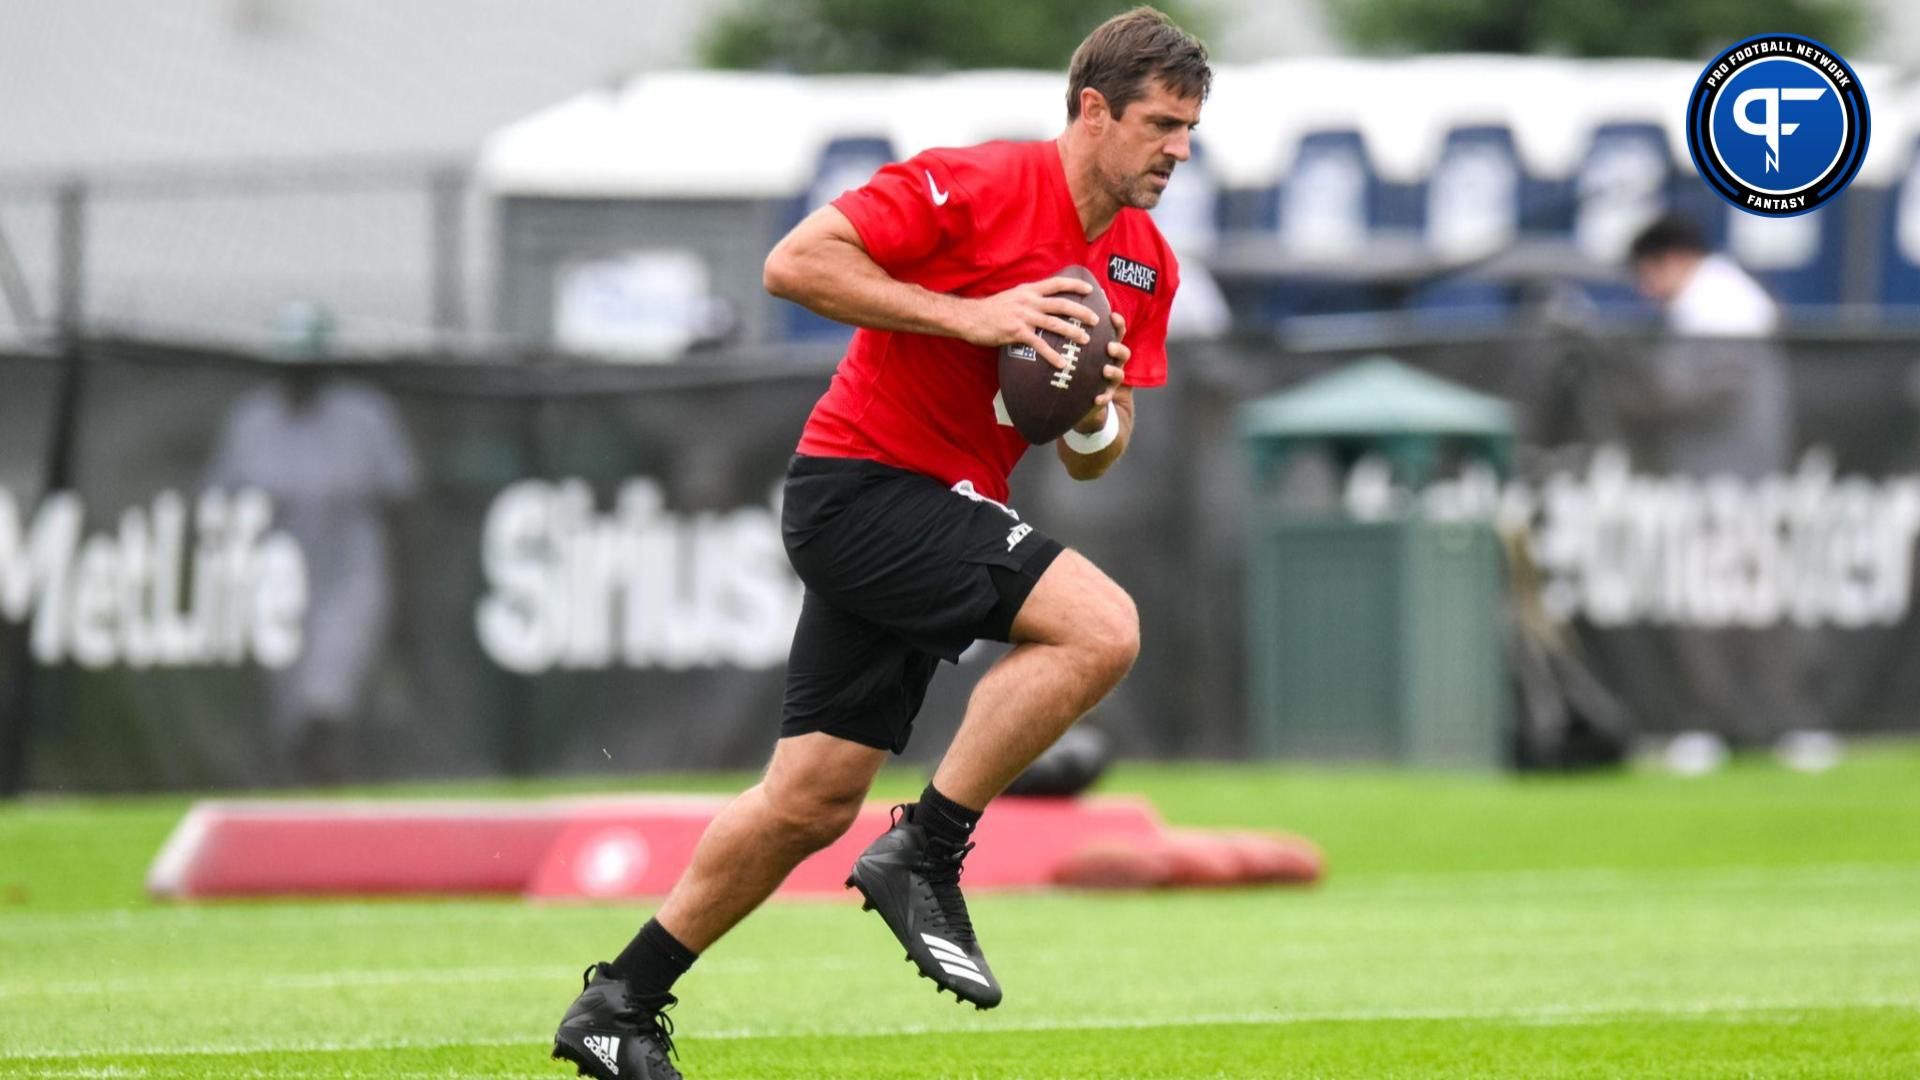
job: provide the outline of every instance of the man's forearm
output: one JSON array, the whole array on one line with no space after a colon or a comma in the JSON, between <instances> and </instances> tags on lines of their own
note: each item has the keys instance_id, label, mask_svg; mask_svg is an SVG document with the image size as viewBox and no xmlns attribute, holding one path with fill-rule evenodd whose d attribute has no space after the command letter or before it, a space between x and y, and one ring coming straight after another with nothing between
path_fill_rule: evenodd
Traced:
<instances>
[{"instance_id":1,"label":"man's forearm","mask_svg":"<svg viewBox=\"0 0 1920 1080\"><path fill-rule=\"evenodd\" d=\"M1085 481L1099 478L1123 455L1130 440L1134 419L1131 398L1117 396L1108 406L1119 418L1119 432L1111 444L1093 454L1081 454L1070 447L1064 438L1056 442L1057 454L1072 479ZM1092 431L1080 431L1084 435L1089 435L1100 430L1097 424Z\"/></svg>"},{"instance_id":2,"label":"man's forearm","mask_svg":"<svg viewBox=\"0 0 1920 1080\"><path fill-rule=\"evenodd\" d=\"M908 332L960 338L964 336L966 300L894 279L857 246L837 238L822 237L805 244L781 245L768 260L763 281L768 292L835 321L870 329Z\"/></svg>"}]
</instances>

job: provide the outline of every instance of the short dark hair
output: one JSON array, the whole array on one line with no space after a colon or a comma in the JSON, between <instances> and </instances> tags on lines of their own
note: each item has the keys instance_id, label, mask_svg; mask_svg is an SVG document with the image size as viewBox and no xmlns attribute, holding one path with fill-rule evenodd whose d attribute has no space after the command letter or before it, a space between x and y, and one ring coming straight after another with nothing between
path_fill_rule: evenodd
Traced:
<instances>
[{"instance_id":1,"label":"short dark hair","mask_svg":"<svg viewBox=\"0 0 1920 1080\"><path fill-rule=\"evenodd\" d=\"M1634 237L1629 248L1629 262L1636 263L1673 254L1706 254L1708 250L1701 230L1689 220L1675 216L1663 216L1648 224Z\"/></svg>"},{"instance_id":2,"label":"short dark hair","mask_svg":"<svg viewBox=\"0 0 1920 1080\"><path fill-rule=\"evenodd\" d=\"M1211 74L1206 47L1155 8L1143 5L1111 18L1092 31L1075 51L1070 64L1067 101L1069 121L1079 116L1081 91L1089 86L1102 94L1116 119L1122 115L1129 104L1145 95L1149 78L1158 78L1177 96L1204 101L1210 89Z\"/></svg>"}]
</instances>

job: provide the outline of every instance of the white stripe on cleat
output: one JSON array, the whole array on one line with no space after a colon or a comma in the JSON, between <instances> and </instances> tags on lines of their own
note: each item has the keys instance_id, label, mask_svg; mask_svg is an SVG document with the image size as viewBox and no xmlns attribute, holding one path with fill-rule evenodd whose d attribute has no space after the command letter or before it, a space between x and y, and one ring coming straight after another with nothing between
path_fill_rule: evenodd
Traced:
<instances>
[{"instance_id":1,"label":"white stripe on cleat","mask_svg":"<svg viewBox=\"0 0 1920 1080\"><path fill-rule=\"evenodd\" d=\"M950 975L972 981L982 986L991 987L991 983L976 970L969 968L962 968L943 960L940 964L941 968Z\"/></svg>"}]
</instances>

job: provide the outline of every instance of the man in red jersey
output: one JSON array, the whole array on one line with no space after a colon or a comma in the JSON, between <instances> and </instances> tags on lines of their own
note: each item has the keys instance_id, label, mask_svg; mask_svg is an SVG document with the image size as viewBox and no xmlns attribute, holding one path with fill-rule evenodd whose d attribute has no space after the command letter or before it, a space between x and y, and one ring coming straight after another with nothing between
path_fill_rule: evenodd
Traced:
<instances>
[{"instance_id":1,"label":"man in red jersey","mask_svg":"<svg viewBox=\"0 0 1920 1080\"><path fill-rule=\"evenodd\" d=\"M1128 595L1086 559L1039 532L1008 505L1008 476L1028 446L1007 420L997 392L997 347L1023 343L1063 366L1039 335L1045 329L1085 343L1092 312L1057 293L1089 287L1049 275L1069 262L1089 266L1103 282L1119 335L1104 371L1110 386L1055 451L1075 479L1097 479L1124 453L1133 427L1133 389L1165 383L1167 314L1179 281L1174 257L1148 215L1189 146L1211 79L1205 48L1158 12L1145 6L1108 20L1079 46L1070 65L1067 128L1057 140L932 150L892 165L801 222L768 256L764 280L770 292L858 328L831 385L808 419L787 479L782 526L790 558L807 591L789 662L781 735L764 779L720 812L667 901L614 962L596 965L556 1036L555 1053L600 1079L679 1077L668 1060L670 987L697 956L764 901L796 865L849 829L880 766L904 746L934 669L983 637L1015 645L975 687L960 729L926 790L856 862L849 880L878 911L924 976L982 1009L1002 1000L957 886L970 835L988 802L1125 676L1139 649L1138 617Z\"/></svg>"}]
</instances>

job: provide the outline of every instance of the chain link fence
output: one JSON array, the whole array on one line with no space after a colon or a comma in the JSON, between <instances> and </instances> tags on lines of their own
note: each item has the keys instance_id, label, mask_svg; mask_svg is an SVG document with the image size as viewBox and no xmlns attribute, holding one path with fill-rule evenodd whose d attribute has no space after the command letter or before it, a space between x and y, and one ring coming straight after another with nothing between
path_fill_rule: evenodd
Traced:
<instances>
[{"instance_id":1,"label":"chain link fence","mask_svg":"<svg viewBox=\"0 0 1920 1080\"><path fill-rule=\"evenodd\" d=\"M33 342L67 331L120 334L258 348L304 347L356 352L467 351L491 342L487 333L487 214L466 166L428 160L318 166L271 165L72 175L0 176L0 343Z\"/></svg>"}]
</instances>

